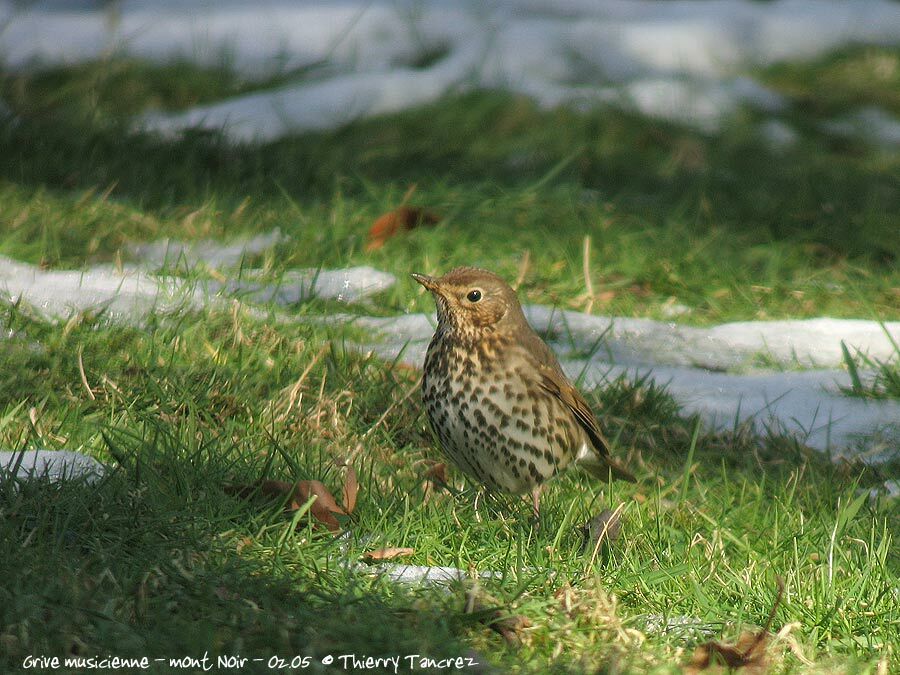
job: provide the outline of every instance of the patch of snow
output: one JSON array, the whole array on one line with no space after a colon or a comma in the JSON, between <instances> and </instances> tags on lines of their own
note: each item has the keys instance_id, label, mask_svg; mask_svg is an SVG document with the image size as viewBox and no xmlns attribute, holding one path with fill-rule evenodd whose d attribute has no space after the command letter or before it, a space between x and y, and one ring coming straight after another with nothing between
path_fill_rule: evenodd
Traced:
<instances>
[{"instance_id":1,"label":"patch of snow","mask_svg":"<svg viewBox=\"0 0 900 675\"><path fill-rule=\"evenodd\" d=\"M563 356L573 351L582 353L595 350L609 362L625 366L690 366L715 371L726 371L757 367L762 359L767 363L786 368L803 367L809 368L838 367L843 364L842 339L854 354L856 349L874 358L887 361L894 355L893 343L883 331L887 330L893 340L900 341L900 322L886 322L883 327L875 321L822 318L801 320L733 322L709 327L685 326L646 319L597 316L540 305L526 305L524 309L529 322ZM356 325L378 331L396 345L421 343L426 346L434 330L434 317L421 314L410 314L394 318L359 317L352 320Z\"/></svg>"},{"instance_id":2,"label":"patch of snow","mask_svg":"<svg viewBox=\"0 0 900 675\"><path fill-rule=\"evenodd\" d=\"M360 565L355 568L360 572L381 575L393 582L398 583L439 585L465 581L470 578L470 574L460 568L440 566L425 566L394 564L380 564L378 565ZM476 573L479 579L494 579L502 576L499 572L484 571Z\"/></svg>"},{"instance_id":3,"label":"patch of snow","mask_svg":"<svg viewBox=\"0 0 900 675\"><path fill-rule=\"evenodd\" d=\"M900 498L900 480L894 479L884 481L881 487L872 488L869 492L869 498L871 502L876 502L880 499L886 501L893 501Z\"/></svg>"},{"instance_id":4,"label":"patch of snow","mask_svg":"<svg viewBox=\"0 0 900 675\"><path fill-rule=\"evenodd\" d=\"M588 387L600 386L620 376L635 379L647 377L665 386L687 412L697 412L714 428L724 430L749 419L760 431L767 428L798 435L805 444L836 455L857 455L874 462L900 455L900 402L864 400L843 395L839 389L851 384L846 372L834 369L842 364L841 342L876 359L887 360L895 356L892 341L900 341L900 323L822 318L792 321L738 322L703 328L639 319L596 316L531 304L524 309L533 327L545 335L571 378L581 377ZM298 270L285 273L280 283L268 283L248 278L226 281L209 280L194 282L137 271L96 268L83 271L47 271L0 256L0 293L13 301L24 300L50 319L64 319L79 311L104 311L113 320L136 321L151 313L187 307L198 308L236 296L252 302L291 305L313 296L351 303L395 284L394 276L368 267L329 271ZM331 315L321 320L353 325L373 331L380 340L365 347L388 359L398 358L419 368L434 330L434 316L411 314L395 317ZM793 370L778 372L760 370L759 363Z\"/></svg>"},{"instance_id":5,"label":"patch of snow","mask_svg":"<svg viewBox=\"0 0 900 675\"><path fill-rule=\"evenodd\" d=\"M496 0L480 3L469 0L264 0L250 5L240 0L133 0L76 7L62 0L26 5L0 0L0 22L9 22L0 39L0 50L8 67L76 63L118 52L162 62L185 59L207 66L227 64L251 79L308 68L305 81L176 113L148 115L141 124L168 134L194 126L224 129L237 140L270 139L299 130L332 128L358 118L390 112L433 101L450 91L474 88L498 88L530 95L544 106L613 104L630 106L646 114L715 130L738 105L747 104L774 113L786 106L781 97L741 74L748 69L790 59L809 59L848 44L900 44L900 6L890 0L786 0L762 3L751 0Z\"/></svg>"},{"instance_id":6,"label":"patch of snow","mask_svg":"<svg viewBox=\"0 0 900 675\"><path fill-rule=\"evenodd\" d=\"M25 301L47 319L65 319L79 312L102 312L111 319L129 321L157 312L169 312L187 305L200 306L203 298L191 291L183 281L173 278L158 278L142 272L128 270L119 272L112 268L100 267L82 271L60 270L42 270L38 267L0 256L0 298L5 297L12 302Z\"/></svg>"},{"instance_id":7,"label":"patch of snow","mask_svg":"<svg viewBox=\"0 0 900 675\"><path fill-rule=\"evenodd\" d=\"M215 268L238 267L247 258L261 254L281 243L289 239L277 229L248 238L238 239L227 244L214 240L203 240L195 242L188 242L166 239L149 242L129 244L126 248L126 253L137 260L140 267L155 269L176 265L191 268L200 263Z\"/></svg>"},{"instance_id":8,"label":"patch of snow","mask_svg":"<svg viewBox=\"0 0 900 675\"><path fill-rule=\"evenodd\" d=\"M75 451L54 451L40 449L15 452L0 452L0 480L12 478L20 481L45 479L54 482L76 479L82 479L88 483L94 483L106 473L106 467L94 458Z\"/></svg>"},{"instance_id":9,"label":"patch of snow","mask_svg":"<svg viewBox=\"0 0 900 675\"><path fill-rule=\"evenodd\" d=\"M443 68L429 72L399 69L377 75L364 73L341 75L329 80L236 97L220 103L195 107L184 113L158 113L147 115L138 123L143 128L172 136L183 129L198 128L223 131L235 140L251 142L272 140L293 132L331 129L361 118L401 111L407 108L435 101L456 85L463 88L466 69Z\"/></svg>"},{"instance_id":10,"label":"patch of snow","mask_svg":"<svg viewBox=\"0 0 900 675\"><path fill-rule=\"evenodd\" d=\"M625 87L626 99L636 110L650 117L693 124L703 130L713 132L717 130L723 118L733 113L739 102L718 82L687 81L671 78L638 79Z\"/></svg>"},{"instance_id":11,"label":"patch of snow","mask_svg":"<svg viewBox=\"0 0 900 675\"><path fill-rule=\"evenodd\" d=\"M691 308L683 304L675 302L669 303L668 302L662 305L661 310L662 315L666 318L674 318L688 314L691 312Z\"/></svg>"},{"instance_id":12,"label":"patch of snow","mask_svg":"<svg viewBox=\"0 0 900 675\"><path fill-rule=\"evenodd\" d=\"M782 95L761 85L750 77L743 76L734 79L729 84L731 92L737 100L747 104L758 110L770 113L780 113L788 109L790 102Z\"/></svg>"},{"instance_id":13,"label":"patch of snow","mask_svg":"<svg viewBox=\"0 0 900 675\"><path fill-rule=\"evenodd\" d=\"M691 327L642 319L595 316L538 305L525 307L527 317L536 330L546 334L564 349L567 340L575 350L589 349L603 337L605 344L601 345L613 363L628 365L673 365L701 367L712 370L731 370L756 366L761 358L782 367L834 367L843 364L842 339L853 352L857 348L872 357L884 360L891 358L895 349L885 330L896 340L900 339L900 322L887 322L883 327L875 321L822 318L798 320L733 322L709 327Z\"/></svg>"},{"instance_id":14,"label":"patch of snow","mask_svg":"<svg viewBox=\"0 0 900 675\"><path fill-rule=\"evenodd\" d=\"M774 118L768 120L761 124L758 131L760 135L770 149L780 152L790 149L799 141L799 135L795 129L783 121Z\"/></svg>"},{"instance_id":15,"label":"patch of snow","mask_svg":"<svg viewBox=\"0 0 900 675\"><path fill-rule=\"evenodd\" d=\"M867 107L858 110L850 115L821 124L821 128L825 131L835 135L854 138L860 138L874 145L881 145L891 147L900 146L900 120L879 107Z\"/></svg>"},{"instance_id":16,"label":"patch of snow","mask_svg":"<svg viewBox=\"0 0 900 675\"><path fill-rule=\"evenodd\" d=\"M293 270L285 272L278 283L265 283L244 279L223 282L209 281L204 284L210 293L239 297L244 300L259 304L273 303L284 306L290 306L314 298L350 303L358 301L392 287L396 282L396 277L368 266L360 266L337 270ZM252 272L247 276L253 277Z\"/></svg>"},{"instance_id":17,"label":"patch of snow","mask_svg":"<svg viewBox=\"0 0 900 675\"><path fill-rule=\"evenodd\" d=\"M35 266L0 256L0 298L4 297L11 302L25 301L44 317L51 320L66 319L79 312L102 312L113 320L134 322L156 313L166 313L185 308L197 309L226 298L241 297L252 302L263 304L271 302L288 306L313 297L344 302L355 302L392 286L397 280L391 275L366 266L339 270L297 270L285 272L280 283L266 283L249 280L219 281L213 280L189 281L169 276L158 276L136 269L117 270L111 267L101 266L82 271L60 270L45 271ZM210 244L204 247L204 254L213 259L220 258Z\"/></svg>"},{"instance_id":18,"label":"patch of snow","mask_svg":"<svg viewBox=\"0 0 900 675\"><path fill-rule=\"evenodd\" d=\"M725 430L748 420L760 431L770 430L797 435L806 445L839 456L859 456L874 462L900 456L900 401L873 401L845 396L839 388L851 385L846 371L833 369L842 364L841 340L879 359L889 359L894 348L877 321L818 319L792 321L736 322L703 329L641 319L602 317L532 305L525 308L529 320L538 331L547 335L569 377L581 379L586 388L604 385L621 376L634 380L646 377L665 387L688 413L696 412L714 429ZM382 340L364 347L389 360L399 357L406 363L420 368L434 328L434 318L420 313L393 318L356 317L352 324L377 332ZM768 364L790 368L801 366L815 370L764 371L754 367L763 356ZM885 328L895 340L900 339L900 322L885 323ZM742 374L726 373L735 369L750 370Z\"/></svg>"},{"instance_id":19,"label":"patch of snow","mask_svg":"<svg viewBox=\"0 0 900 675\"><path fill-rule=\"evenodd\" d=\"M652 635L675 635L680 638L693 641L707 639L720 632L722 624L713 624L700 618L684 615L667 616L660 614L650 614L645 617L645 632Z\"/></svg>"},{"instance_id":20,"label":"patch of snow","mask_svg":"<svg viewBox=\"0 0 900 675\"><path fill-rule=\"evenodd\" d=\"M744 422L751 422L758 432L784 433L795 436L807 446L830 453L834 458L855 456L874 463L900 457L900 402L889 400L871 401L844 395L838 387L850 387L850 378L844 371L828 370L759 373L740 375L712 372L698 368L664 366L648 367L622 367L600 360L565 360L562 367L571 378L582 377L582 384L588 389L605 385L621 376L633 381L646 377L665 387L687 413L696 413L713 429L727 431Z\"/></svg>"}]
</instances>

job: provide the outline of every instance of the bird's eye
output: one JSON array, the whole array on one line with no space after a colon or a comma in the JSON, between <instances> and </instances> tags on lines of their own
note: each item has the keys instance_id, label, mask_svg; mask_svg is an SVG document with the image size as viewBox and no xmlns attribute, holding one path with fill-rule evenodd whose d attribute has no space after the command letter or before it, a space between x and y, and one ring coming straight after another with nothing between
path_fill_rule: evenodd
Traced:
<instances>
[{"instance_id":1,"label":"bird's eye","mask_svg":"<svg viewBox=\"0 0 900 675\"><path fill-rule=\"evenodd\" d=\"M466 297L470 302L475 303L479 301L482 297L482 293L479 289L474 289L469 291Z\"/></svg>"}]
</instances>

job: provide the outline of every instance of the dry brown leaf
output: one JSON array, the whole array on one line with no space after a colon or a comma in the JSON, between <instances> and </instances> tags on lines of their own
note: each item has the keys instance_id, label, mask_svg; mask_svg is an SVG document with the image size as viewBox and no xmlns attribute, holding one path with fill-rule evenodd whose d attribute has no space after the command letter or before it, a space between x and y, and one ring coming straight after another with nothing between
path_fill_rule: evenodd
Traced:
<instances>
[{"instance_id":1,"label":"dry brown leaf","mask_svg":"<svg viewBox=\"0 0 900 675\"><path fill-rule=\"evenodd\" d=\"M359 488L358 479L355 469L351 466L347 465L343 488L343 507L347 514L352 513L355 508L357 496Z\"/></svg>"},{"instance_id":2,"label":"dry brown leaf","mask_svg":"<svg viewBox=\"0 0 900 675\"><path fill-rule=\"evenodd\" d=\"M362 558L367 561L375 561L390 560L401 557L406 557L414 554L414 548L398 547L388 547L374 550L363 554Z\"/></svg>"},{"instance_id":3,"label":"dry brown leaf","mask_svg":"<svg viewBox=\"0 0 900 675\"><path fill-rule=\"evenodd\" d=\"M723 666L733 669L742 668L745 673L766 673L769 669L767 649L773 637L769 631L783 596L784 587L783 580L776 576L777 594L765 626L759 632L743 631L734 645L717 641L710 641L697 647L685 672L692 675L712 667Z\"/></svg>"},{"instance_id":4,"label":"dry brown leaf","mask_svg":"<svg viewBox=\"0 0 900 675\"><path fill-rule=\"evenodd\" d=\"M236 592L232 591L224 586L218 586L214 589L214 593L220 600L227 601L237 600L240 596Z\"/></svg>"},{"instance_id":5,"label":"dry brown leaf","mask_svg":"<svg viewBox=\"0 0 900 675\"><path fill-rule=\"evenodd\" d=\"M469 589L466 595L466 613L483 613L481 621L493 630L500 634L509 645L517 646L521 644L523 631L533 625L528 618L521 615L511 615L500 608L497 600L489 595L480 587L476 585Z\"/></svg>"},{"instance_id":6,"label":"dry brown leaf","mask_svg":"<svg viewBox=\"0 0 900 675\"><path fill-rule=\"evenodd\" d=\"M446 463L438 462L432 460L426 459L419 462L426 465L425 471L420 474L423 481L423 504L429 503L434 495L444 492L448 487L447 468Z\"/></svg>"},{"instance_id":7,"label":"dry brown leaf","mask_svg":"<svg viewBox=\"0 0 900 675\"><path fill-rule=\"evenodd\" d=\"M433 495L446 490L448 485L447 470L447 464L430 460L424 460L429 466L422 475L424 480L423 503L429 503Z\"/></svg>"},{"instance_id":8,"label":"dry brown leaf","mask_svg":"<svg viewBox=\"0 0 900 675\"><path fill-rule=\"evenodd\" d=\"M366 247L367 251L377 250L384 245L386 241L400 232L414 229L422 225L435 225L442 219L435 214L418 207L401 206L377 218L371 227L368 235L369 241Z\"/></svg>"},{"instance_id":9,"label":"dry brown leaf","mask_svg":"<svg viewBox=\"0 0 900 675\"><path fill-rule=\"evenodd\" d=\"M604 557L608 555L612 543L620 537L622 528L622 513L625 507L625 503L620 503L615 510L605 509L599 514L591 519L583 526L582 531L584 538L583 551L591 550L589 567L593 566L595 561L602 551Z\"/></svg>"},{"instance_id":10,"label":"dry brown leaf","mask_svg":"<svg viewBox=\"0 0 900 675\"><path fill-rule=\"evenodd\" d=\"M746 673L765 673L768 669L768 663L766 657L766 651L772 635L766 631L753 632L745 631L740 636L734 645L716 641L711 641L697 647L685 672L690 673L698 673L709 668L717 666L724 666L728 668L743 668Z\"/></svg>"},{"instance_id":11,"label":"dry brown leaf","mask_svg":"<svg viewBox=\"0 0 900 675\"><path fill-rule=\"evenodd\" d=\"M631 295L642 298L649 297L652 293L652 287L647 283L646 282L639 284L633 284L628 287L627 292Z\"/></svg>"},{"instance_id":12,"label":"dry brown leaf","mask_svg":"<svg viewBox=\"0 0 900 675\"><path fill-rule=\"evenodd\" d=\"M504 615L498 610L496 619L488 623L489 627L499 633L509 645L519 645L522 641L521 637L524 630L532 626L531 622L527 617L520 615Z\"/></svg>"},{"instance_id":13,"label":"dry brown leaf","mask_svg":"<svg viewBox=\"0 0 900 675\"><path fill-rule=\"evenodd\" d=\"M314 495L316 498L310 506L310 513L318 520L324 524L332 531L340 530L340 525L334 514L347 515L346 511L337 504L334 498L322 482L316 480L298 481L294 493L301 498L301 505L305 503Z\"/></svg>"},{"instance_id":14,"label":"dry brown leaf","mask_svg":"<svg viewBox=\"0 0 900 675\"><path fill-rule=\"evenodd\" d=\"M599 304L604 306L607 305L615 299L618 293L614 290L606 290L600 292L595 295L595 299Z\"/></svg>"},{"instance_id":15,"label":"dry brown leaf","mask_svg":"<svg viewBox=\"0 0 900 675\"><path fill-rule=\"evenodd\" d=\"M619 538L622 529L621 508L615 510L605 509L599 514L588 521L584 527L584 531L586 538L586 543L595 545L599 542L612 542Z\"/></svg>"},{"instance_id":16,"label":"dry brown leaf","mask_svg":"<svg viewBox=\"0 0 900 675\"><path fill-rule=\"evenodd\" d=\"M242 498L247 498L257 494L270 498L278 497L288 499L285 509L288 513L298 510L314 496L316 497L310 507L310 512L317 520L325 525L332 531L340 530L340 525L334 514L347 515L346 511L336 503L334 498L322 482L314 480L300 481L296 484L275 480L263 480L249 485L230 486L225 488L226 493L237 495Z\"/></svg>"},{"instance_id":17,"label":"dry brown leaf","mask_svg":"<svg viewBox=\"0 0 900 675\"><path fill-rule=\"evenodd\" d=\"M447 471L447 463L439 462L434 464L425 472L424 476L437 486L435 487L443 487L448 484Z\"/></svg>"}]
</instances>

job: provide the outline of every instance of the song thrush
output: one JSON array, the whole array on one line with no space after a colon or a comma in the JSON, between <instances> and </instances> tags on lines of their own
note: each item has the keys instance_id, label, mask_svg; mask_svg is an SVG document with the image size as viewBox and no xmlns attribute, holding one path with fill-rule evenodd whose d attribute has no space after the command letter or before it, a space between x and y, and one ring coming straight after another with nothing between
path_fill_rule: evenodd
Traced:
<instances>
[{"instance_id":1,"label":"song thrush","mask_svg":"<svg viewBox=\"0 0 900 675\"><path fill-rule=\"evenodd\" d=\"M609 455L609 447L587 402L564 374L555 355L528 324L514 290L502 279L489 271L469 267L455 269L438 278L413 273L413 278L433 294L437 308L438 324L425 358L422 392L428 418L446 454L469 478L492 489L516 494L531 491L537 513L540 486L575 461L605 480L611 476L633 482L635 478Z\"/></svg>"}]
</instances>

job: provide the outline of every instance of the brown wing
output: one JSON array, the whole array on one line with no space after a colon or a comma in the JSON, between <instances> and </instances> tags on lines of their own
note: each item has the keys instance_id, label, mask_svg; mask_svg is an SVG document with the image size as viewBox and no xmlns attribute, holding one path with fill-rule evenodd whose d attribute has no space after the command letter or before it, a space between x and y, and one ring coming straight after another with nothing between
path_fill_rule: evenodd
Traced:
<instances>
[{"instance_id":1,"label":"brown wing","mask_svg":"<svg viewBox=\"0 0 900 675\"><path fill-rule=\"evenodd\" d=\"M591 466L591 461L581 461L582 465L600 475L608 469L612 471L614 477L635 483L635 477L610 456L608 443L604 437L593 412L579 391L573 386L565 375L554 353L533 331L526 340L526 346L529 352L537 362L541 376L540 384L546 391L560 400L573 415L590 440L594 448L602 466Z\"/></svg>"}]
</instances>

